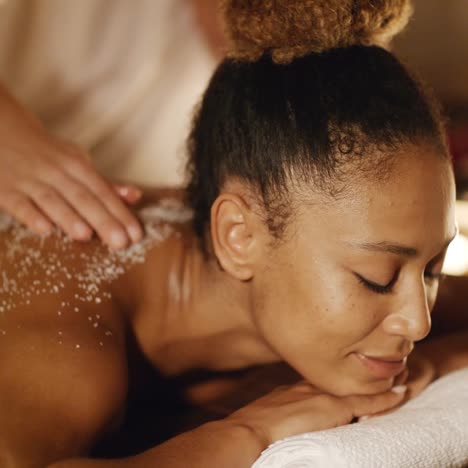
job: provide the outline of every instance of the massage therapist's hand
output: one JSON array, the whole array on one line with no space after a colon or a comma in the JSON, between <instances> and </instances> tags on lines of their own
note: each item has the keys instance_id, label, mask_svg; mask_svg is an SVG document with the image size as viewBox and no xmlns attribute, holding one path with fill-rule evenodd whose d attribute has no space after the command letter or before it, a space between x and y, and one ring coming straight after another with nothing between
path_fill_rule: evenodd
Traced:
<instances>
[{"instance_id":1,"label":"massage therapist's hand","mask_svg":"<svg viewBox=\"0 0 468 468\"><path fill-rule=\"evenodd\" d=\"M42 234L48 233L54 224L61 228L70 237L77 240L88 240L95 231L103 241L111 247L120 248L140 239L142 235L141 227L125 204L135 202L139 195L137 189L133 187L112 186L97 173L86 154L83 150L72 144L64 142L48 134L39 122L16 102L4 89L0 87L0 209L10 214L33 231Z\"/></svg>"},{"instance_id":2,"label":"massage therapist's hand","mask_svg":"<svg viewBox=\"0 0 468 468\"><path fill-rule=\"evenodd\" d=\"M343 397L337 397L321 393L305 381L291 386L280 387L267 395L255 401L230 415L226 420L249 428L265 448L272 443L283 438L306 432L318 431L336 427L349 423L355 418L366 415L371 415L385 411L400 405L405 396L405 386L395 387L387 392L375 395L355 395Z\"/></svg>"}]
</instances>

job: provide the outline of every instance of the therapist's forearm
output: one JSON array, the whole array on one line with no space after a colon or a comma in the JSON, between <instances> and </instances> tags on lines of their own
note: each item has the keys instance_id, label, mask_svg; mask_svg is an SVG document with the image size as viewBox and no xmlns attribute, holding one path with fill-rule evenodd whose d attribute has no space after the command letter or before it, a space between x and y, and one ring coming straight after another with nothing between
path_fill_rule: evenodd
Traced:
<instances>
[{"instance_id":1,"label":"therapist's forearm","mask_svg":"<svg viewBox=\"0 0 468 468\"><path fill-rule=\"evenodd\" d=\"M0 130L7 132L12 128L16 128L18 124L25 125L35 128L40 128L40 124L38 119L14 97L6 87L0 82Z\"/></svg>"}]
</instances>

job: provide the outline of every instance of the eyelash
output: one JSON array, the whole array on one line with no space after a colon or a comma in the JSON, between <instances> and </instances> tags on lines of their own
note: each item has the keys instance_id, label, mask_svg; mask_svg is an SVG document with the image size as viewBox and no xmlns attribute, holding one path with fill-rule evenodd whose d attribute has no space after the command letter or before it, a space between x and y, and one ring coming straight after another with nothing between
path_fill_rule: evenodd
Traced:
<instances>
[{"instance_id":1,"label":"eyelash","mask_svg":"<svg viewBox=\"0 0 468 468\"><path fill-rule=\"evenodd\" d=\"M393 279L386 285L380 285L369 281L359 275L357 275L358 280L368 289L378 294L387 294L391 292L395 282L395 278L391 278Z\"/></svg>"},{"instance_id":2,"label":"eyelash","mask_svg":"<svg viewBox=\"0 0 468 468\"><path fill-rule=\"evenodd\" d=\"M359 281L368 289L378 294L388 294L392 292L393 287L396 282L398 276L397 273L387 285L381 285L370 281L359 275L356 275ZM434 274L429 271L426 271L424 274L425 277L431 281L441 281L446 277L441 273Z\"/></svg>"}]
</instances>

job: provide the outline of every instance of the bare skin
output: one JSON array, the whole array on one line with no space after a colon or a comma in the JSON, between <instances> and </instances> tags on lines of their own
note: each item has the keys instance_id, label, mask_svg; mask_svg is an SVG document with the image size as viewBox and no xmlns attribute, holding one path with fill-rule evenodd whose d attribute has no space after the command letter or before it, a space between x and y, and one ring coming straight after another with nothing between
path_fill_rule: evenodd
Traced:
<instances>
[{"instance_id":1,"label":"bare skin","mask_svg":"<svg viewBox=\"0 0 468 468\"><path fill-rule=\"evenodd\" d=\"M175 224L173 234L150 250L144 263L134 266L114 282L100 284L101 294L109 294L112 300L80 302L78 311L74 312L77 283L69 280L58 293L45 292L33 297L30 304L17 305L0 317L0 354L4 371L0 378L2 465L25 468L43 466L54 468L124 466L185 466L189 457L192 466L248 467L269 443L285 436L343 425L355 418L379 413L398 406L409 394L391 392L392 387L401 383L405 360L416 342L426 337L444 252L455 231L452 175L447 164L423 147L404 148L398 170L385 184L360 181L352 197L328 204L325 211L320 204L303 204L291 226L292 232L281 245L274 245L251 196L239 182L229 181L213 206L208 259L203 256L188 224ZM130 354L130 335L146 359L166 379L192 370L233 371L256 365L285 361L297 374L289 372L287 383L300 376L304 381L278 389L218 421L203 424L135 457L111 461L84 459L95 442L110 432L121 419L135 364ZM187 388L187 396L198 403L219 405L223 398L226 412L233 408L230 394L241 387L219 381L202 388ZM81 254L94 255L103 248L97 240L87 244L73 244L63 259L70 269L80 270ZM401 359L403 370L378 375L360 362L368 357ZM16 276L20 259L5 261L5 246L9 235L3 235L0 253L6 277ZM58 247L51 239L30 239L48 259ZM420 391L433 377L433 367L425 367L413 391ZM392 281L392 292L376 292L361 279L384 285ZM368 246L388 246L390 242L406 249L374 250ZM22 281L30 284L37 274L32 267ZM436 363L436 373L442 374L446 361ZM99 315L99 327L88 320ZM320 230L315 221L320 217Z\"/></svg>"}]
</instances>

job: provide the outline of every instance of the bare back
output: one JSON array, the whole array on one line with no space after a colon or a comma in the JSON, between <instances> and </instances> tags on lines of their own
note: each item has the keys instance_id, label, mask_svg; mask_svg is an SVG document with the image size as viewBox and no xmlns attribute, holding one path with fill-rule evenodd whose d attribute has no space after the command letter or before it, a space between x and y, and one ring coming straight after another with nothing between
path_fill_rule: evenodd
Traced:
<instances>
[{"instance_id":1,"label":"bare back","mask_svg":"<svg viewBox=\"0 0 468 468\"><path fill-rule=\"evenodd\" d=\"M165 254L173 249L166 247L179 237L177 226L187 221L191 215L174 199L166 199L140 212L147 235L143 241L123 251L110 251L97 240L86 243L72 242L58 232L42 239L6 217L0 220L0 367L0 413L2 417L0 428L0 465L7 466L12 459L21 466L41 466L59 459L88 453L93 444L121 419L128 391L128 337L135 334L132 328L140 306L138 285L148 256L161 257L160 270L153 278L164 278L166 265ZM163 295L159 295L160 304L165 302Z\"/></svg>"}]
</instances>

